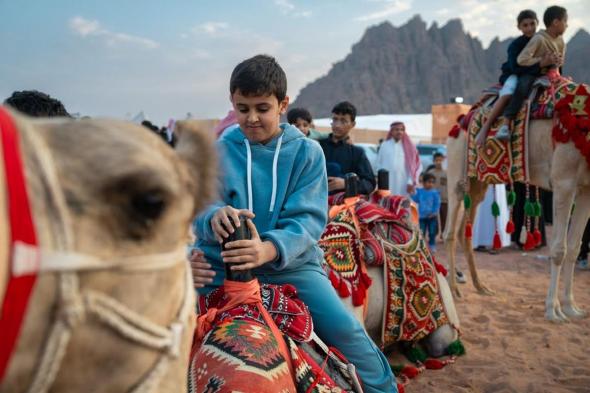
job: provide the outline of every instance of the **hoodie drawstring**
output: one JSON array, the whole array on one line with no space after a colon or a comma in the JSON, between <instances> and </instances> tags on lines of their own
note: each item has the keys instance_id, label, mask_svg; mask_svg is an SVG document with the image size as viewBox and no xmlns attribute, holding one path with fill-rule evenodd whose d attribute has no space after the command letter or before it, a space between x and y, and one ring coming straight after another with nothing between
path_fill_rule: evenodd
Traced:
<instances>
[{"instance_id":1,"label":"hoodie drawstring","mask_svg":"<svg viewBox=\"0 0 590 393\"><path fill-rule=\"evenodd\" d=\"M283 135L278 138L277 144L275 150L273 161L272 176L272 190L270 203L269 208L269 212L273 213L275 206L276 201L277 183L277 178L278 160L280 149L281 148ZM253 203L252 180L252 156L250 144L247 138L243 140L246 146L247 154L247 180L248 202L248 210L253 211Z\"/></svg>"}]
</instances>

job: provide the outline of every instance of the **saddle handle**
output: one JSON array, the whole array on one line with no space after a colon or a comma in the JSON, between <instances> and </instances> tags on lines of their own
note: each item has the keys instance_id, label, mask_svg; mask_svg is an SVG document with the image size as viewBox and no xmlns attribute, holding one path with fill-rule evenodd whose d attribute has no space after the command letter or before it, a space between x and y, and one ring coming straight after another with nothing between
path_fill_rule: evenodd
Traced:
<instances>
[{"instance_id":1,"label":"saddle handle","mask_svg":"<svg viewBox=\"0 0 590 393\"><path fill-rule=\"evenodd\" d=\"M232 226L235 231L222 241L222 249L226 250L225 249L227 243L239 240L249 240L252 236L245 217L240 216L240 226L236 227L231 219L230 221ZM241 282L248 282L254 279L254 275L253 275L251 270L238 271L234 271L230 269L231 266L237 264L224 264L225 274L226 280Z\"/></svg>"}]
</instances>

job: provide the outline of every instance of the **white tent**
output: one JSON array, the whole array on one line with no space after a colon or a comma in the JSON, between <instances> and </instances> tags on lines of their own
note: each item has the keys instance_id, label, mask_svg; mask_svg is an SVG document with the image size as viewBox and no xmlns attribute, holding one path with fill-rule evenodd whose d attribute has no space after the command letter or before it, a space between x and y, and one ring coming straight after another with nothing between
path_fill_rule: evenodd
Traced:
<instances>
[{"instance_id":1,"label":"white tent","mask_svg":"<svg viewBox=\"0 0 590 393\"><path fill-rule=\"evenodd\" d=\"M432 136L432 114L379 114L381 115L359 116L356 117L356 124L355 128L361 129L389 131L390 124L395 121L400 121L404 123L406 127L406 131L414 143L418 143L420 141L431 140ZM314 119L314 124L318 127L330 127L331 118L324 118L320 119Z\"/></svg>"}]
</instances>

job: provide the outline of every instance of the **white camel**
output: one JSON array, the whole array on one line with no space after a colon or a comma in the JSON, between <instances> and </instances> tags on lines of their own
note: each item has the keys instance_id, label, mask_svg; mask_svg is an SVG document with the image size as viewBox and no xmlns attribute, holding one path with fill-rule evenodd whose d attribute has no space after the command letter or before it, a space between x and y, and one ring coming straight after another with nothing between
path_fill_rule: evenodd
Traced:
<instances>
[{"instance_id":1,"label":"white camel","mask_svg":"<svg viewBox=\"0 0 590 393\"><path fill-rule=\"evenodd\" d=\"M553 213L553 237L550 244L551 254L551 279L546 300L546 319L553 321L564 321L569 318L576 319L587 315L575 303L573 293L573 281L575 262L580 246L584 228L590 215L590 168L573 143L555 143L552 139L552 120L531 120L529 127L529 143L528 168L530 184L553 191L554 204ZM467 189L472 199L472 206L470 210L470 221L474 222L478 205L484 198L487 186L473 178L468 180L469 184L464 185L464 175L467 163L465 157L467 138L466 133L460 132L457 138L449 137L447 141L448 161L448 214L444 238L448 253L450 271L454 273L456 264L455 245L459 231L473 284L479 293L489 295L494 293L479 278L475 263L471 239L465 239L458 227L464 228L465 216L463 206L463 190ZM562 265L564 277L564 290L563 305L558 298L558 286ZM461 296L454 274L450 274L450 288L454 295ZM570 213L575 202L575 215ZM461 211L464 217L459 221Z\"/></svg>"},{"instance_id":2,"label":"white camel","mask_svg":"<svg viewBox=\"0 0 590 393\"><path fill-rule=\"evenodd\" d=\"M32 120L12 112L20 142L25 178L38 243L39 265L19 262L33 261L34 247L10 242L9 202L2 149L0 155L0 299L13 294L8 284L11 274L10 261L31 271L35 265L40 269L4 378L0 383L0 393L35 392L187 392L186 376L194 326L194 294L189 266L186 260L186 231L194 214L208 202L213 190L215 159L212 142L206 133L184 123L178 123L180 136L176 152L143 127L119 121L99 120ZM2 340L8 339L4 330Z\"/></svg>"}]
</instances>

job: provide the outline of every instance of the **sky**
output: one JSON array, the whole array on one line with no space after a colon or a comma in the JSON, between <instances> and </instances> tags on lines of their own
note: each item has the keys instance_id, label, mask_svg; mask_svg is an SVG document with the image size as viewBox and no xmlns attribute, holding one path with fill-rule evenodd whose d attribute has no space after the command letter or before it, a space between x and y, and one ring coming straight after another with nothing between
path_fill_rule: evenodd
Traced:
<instances>
[{"instance_id":1,"label":"sky","mask_svg":"<svg viewBox=\"0 0 590 393\"><path fill-rule=\"evenodd\" d=\"M197 118L220 118L229 110L229 77L234 66L244 59L263 52L275 56L288 75L288 93L293 101L302 87L327 73L333 64L345 58L353 44L359 41L367 27L387 21L396 26L402 25L418 13L429 26L434 22L442 26L450 19L461 18L466 31L480 39L486 48L495 35L504 38L517 35L515 18L520 9L531 8L541 16L547 6L557 4L567 8L570 16L566 41L580 28L590 29L590 0L352 0L141 0L54 0L50 1L0 0L0 99L4 100L15 90L37 89L62 100L69 112L83 115L129 118L142 111L154 122L164 125L169 118L185 118L188 112Z\"/></svg>"}]
</instances>

